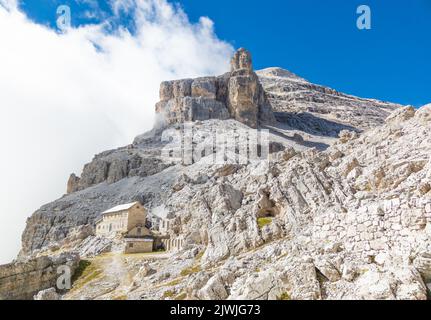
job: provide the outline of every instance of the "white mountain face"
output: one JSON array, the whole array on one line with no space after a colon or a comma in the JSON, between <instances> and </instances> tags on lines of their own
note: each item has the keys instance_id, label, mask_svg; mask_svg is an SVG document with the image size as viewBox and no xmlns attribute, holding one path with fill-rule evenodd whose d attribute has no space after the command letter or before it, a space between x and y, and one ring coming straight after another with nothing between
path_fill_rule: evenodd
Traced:
<instances>
[{"instance_id":1,"label":"white mountain face","mask_svg":"<svg viewBox=\"0 0 431 320\"><path fill-rule=\"evenodd\" d=\"M365 99L341 93L331 88L313 84L284 69L276 68L269 68L263 70L257 71L259 78L266 92L273 109L278 120L289 125L294 128L298 128L304 131L318 134L321 133L336 137L340 126L345 126L345 129L362 131L383 124L385 118L401 105L370 99Z\"/></svg>"},{"instance_id":2,"label":"white mountain face","mask_svg":"<svg viewBox=\"0 0 431 320\"><path fill-rule=\"evenodd\" d=\"M359 98L311 83L283 69L273 68L252 72L251 57L241 50L234 58L232 71L224 76L174 81L162 84L158 112L170 114L166 124L138 137L131 145L99 154L84 168L80 178L73 174L68 184L68 194L36 211L28 220L19 260L25 262L41 256L54 257L61 252L79 253L81 259L93 263L64 299L421 299L427 299L427 284L431 283L431 105L418 110L376 100ZM152 214L161 212L172 221L170 237L185 239L183 250L170 254L125 256L118 254L101 254L115 249L118 243L94 236L94 223L103 211L119 204L132 202L140 200ZM184 127L192 128L193 150L223 150L223 162L215 161L212 153L195 152L192 158L166 158ZM242 162L243 134L253 137L267 132L269 158ZM214 135L222 141L235 138L238 144L228 151L214 141ZM178 115L186 111L188 119L184 124ZM264 150L265 141L259 140L259 149Z\"/></svg>"}]
</instances>

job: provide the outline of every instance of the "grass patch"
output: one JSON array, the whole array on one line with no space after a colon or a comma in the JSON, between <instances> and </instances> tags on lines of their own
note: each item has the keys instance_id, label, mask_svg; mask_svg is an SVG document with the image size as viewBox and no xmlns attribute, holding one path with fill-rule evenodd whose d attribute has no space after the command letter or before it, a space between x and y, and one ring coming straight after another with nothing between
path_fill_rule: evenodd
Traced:
<instances>
[{"instance_id":1,"label":"grass patch","mask_svg":"<svg viewBox=\"0 0 431 320\"><path fill-rule=\"evenodd\" d=\"M196 256L195 259L198 261L200 261L202 258L205 252L205 250L200 251Z\"/></svg>"},{"instance_id":2,"label":"grass patch","mask_svg":"<svg viewBox=\"0 0 431 320\"><path fill-rule=\"evenodd\" d=\"M181 283L183 281L180 279L176 279L166 284L166 286L175 286Z\"/></svg>"},{"instance_id":3,"label":"grass patch","mask_svg":"<svg viewBox=\"0 0 431 320\"><path fill-rule=\"evenodd\" d=\"M127 296L125 295L119 295L121 296L117 296L112 299L114 300L127 300Z\"/></svg>"},{"instance_id":4,"label":"grass patch","mask_svg":"<svg viewBox=\"0 0 431 320\"><path fill-rule=\"evenodd\" d=\"M184 293L182 293L175 297L175 300L185 300L187 298L187 294L183 292Z\"/></svg>"},{"instance_id":5,"label":"grass patch","mask_svg":"<svg viewBox=\"0 0 431 320\"><path fill-rule=\"evenodd\" d=\"M273 220L271 217L262 217L257 219L258 227L261 229L267 225L271 224Z\"/></svg>"},{"instance_id":6,"label":"grass patch","mask_svg":"<svg viewBox=\"0 0 431 320\"><path fill-rule=\"evenodd\" d=\"M362 268L364 269L360 269L356 272L360 275L362 275L370 271L369 270L368 268Z\"/></svg>"},{"instance_id":7,"label":"grass patch","mask_svg":"<svg viewBox=\"0 0 431 320\"><path fill-rule=\"evenodd\" d=\"M186 276L190 275L191 274L197 273L202 270L201 269L200 266L197 265L189 268L187 268L182 270L181 272L181 276L185 277Z\"/></svg>"},{"instance_id":8,"label":"grass patch","mask_svg":"<svg viewBox=\"0 0 431 320\"><path fill-rule=\"evenodd\" d=\"M82 284L83 285L84 285L94 280L100 276L103 273L102 270L97 269L95 270L83 279Z\"/></svg>"},{"instance_id":9,"label":"grass patch","mask_svg":"<svg viewBox=\"0 0 431 320\"><path fill-rule=\"evenodd\" d=\"M76 272L75 273L74 278L75 278L74 282L73 290L78 290L85 286L85 285L101 276L103 273L103 271L97 267L94 263L90 262L91 261L81 260Z\"/></svg>"},{"instance_id":10,"label":"grass patch","mask_svg":"<svg viewBox=\"0 0 431 320\"><path fill-rule=\"evenodd\" d=\"M74 282L82 276L87 268L91 265L91 262L87 260L81 260L72 278L72 282Z\"/></svg>"},{"instance_id":11,"label":"grass patch","mask_svg":"<svg viewBox=\"0 0 431 320\"><path fill-rule=\"evenodd\" d=\"M291 299L290 295L286 292L284 292L279 296L278 295L277 300L291 300Z\"/></svg>"},{"instance_id":12,"label":"grass patch","mask_svg":"<svg viewBox=\"0 0 431 320\"><path fill-rule=\"evenodd\" d=\"M162 298L167 299L165 298L170 298L174 297L175 293L171 290L168 290L164 292Z\"/></svg>"}]
</instances>

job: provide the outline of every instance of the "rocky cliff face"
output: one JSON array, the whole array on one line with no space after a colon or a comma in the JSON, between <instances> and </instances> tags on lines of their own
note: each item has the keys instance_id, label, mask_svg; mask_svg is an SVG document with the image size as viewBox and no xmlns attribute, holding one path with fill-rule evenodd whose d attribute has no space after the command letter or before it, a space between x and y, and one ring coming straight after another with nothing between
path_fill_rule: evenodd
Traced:
<instances>
[{"instance_id":1,"label":"rocky cliff face","mask_svg":"<svg viewBox=\"0 0 431 320\"><path fill-rule=\"evenodd\" d=\"M257 73L278 120L294 128L311 133L323 133L337 138L340 128L357 131L367 130L384 123L384 119L391 113L401 106L393 103L384 102L373 99L360 98L345 94L324 86L314 84L286 70L278 68L268 68L257 72Z\"/></svg>"},{"instance_id":2,"label":"rocky cliff face","mask_svg":"<svg viewBox=\"0 0 431 320\"><path fill-rule=\"evenodd\" d=\"M203 256L184 258L190 265L199 266L199 271L186 279L170 265L158 266L158 272L169 272L171 279L181 279L180 284L169 288L176 293L186 292L188 297L198 299L273 299L284 296L297 299L426 299L430 273L431 227L430 160L431 140L427 138L431 127L429 121L430 107L425 107L417 111L408 107L398 111L389 118L386 124L360 136L343 131L342 138L324 152L313 150L298 152L289 149L273 156L270 171L252 176L253 166L243 166L236 171L221 177L216 174L221 169L207 168L212 178L203 184L188 184L180 191L173 193L166 203L167 207L179 217L178 228L189 241L189 249L200 248ZM164 292L155 285L160 280L156 276L143 278L139 290L130 295L135 298L161 298ZM194 178L194 172L202 172L198 163L185 170L187 175Z\"/></svg>"},{"instance_id":3,"label":"rocky cliff face","mask_svg":"<svg viewBox=\"0 0 431 320\"><path fill-rule=\"evenodd\" d=\"M431 174L430 105L417 110L374 100L356 98L308 82L282 69L269 69L253 73L250 54L241 49L232 60L232 71L224 76L163 83L157 110L166 117L165 125L135 139L131 146L98 154L84 169L80 178L73 175L68 184L69 194L41 208L29 218L23 237L22 259L51 253L57 250L80 251L83 256L104 251L107 245L91 235L94 222L101 212L117 204L140 200L152 213L161 210L175 218L170 236L183 236L187 245L168 259L125 263L125 268L136 269L137 264L143 269L136 273L132 286L121 294L133 299L161 299L175 297L194 299L351 299L426 299L427 283L431 283ZM250 137L257 134L268 128L269 157L254 161L238 161L240 146L224 153L223 162L214 162L213 151L219 150L212 138L215 132L221 133L221 140L246 132ZM192 149L196 151L190 160L165 157L182 145L183 121L192 121ZM104 250L89 250L90 243ZM98 285L97 278L91 285L92 290ZM84 288L76 294L86 296ZM99 296L92 291L92 299Z\"/></svg>"},{"instance_id":4,"label":"rocky cliff face","mask_svg":"<svg viewBox=\"0 0 431 320\"><path fill-rule=\"evenodd\" d=\"M58 277L57 268L61 266L68 266L72 276L78 265L79 255L62 254L54 257L43 256L30 260L25 263L13 263L0 266L0 300L16 300L18 299L31 300L35 294L42 290L55 287Z\"/></svg>"},{"instance_id":5,"label":"rocky cliff face","mask_svg":"<svg viewBox=\"0 0 431 320\"><path fill-rule=\"evenodd\" d=\"M270 123L275 121L269 102L257 76L254 72L250 53L244 49L239 49L231 60L231 72L218 77L210 77L163 82L160 89L160 101L156 106L156 112L162 116L163 120L169 124L190 121L217 119L224 120L232 118L255 129L260 123Z\"/></svg>"}]
</instances>

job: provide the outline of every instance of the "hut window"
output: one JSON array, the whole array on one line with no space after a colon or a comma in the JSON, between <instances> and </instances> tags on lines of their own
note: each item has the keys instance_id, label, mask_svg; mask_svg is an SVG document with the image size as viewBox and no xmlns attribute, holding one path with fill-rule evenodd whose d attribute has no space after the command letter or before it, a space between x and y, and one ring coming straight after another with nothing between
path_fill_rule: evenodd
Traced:
<instances>
[{"instance_id":1,"label":"hut window","mask_svg":"<svg viewBox=\"0 0 431 320\"><path fill-rule=\"evenodd\" d=\"M133 248L133 243L129 243L129 248Z\"/></svg>"}]
</instances>

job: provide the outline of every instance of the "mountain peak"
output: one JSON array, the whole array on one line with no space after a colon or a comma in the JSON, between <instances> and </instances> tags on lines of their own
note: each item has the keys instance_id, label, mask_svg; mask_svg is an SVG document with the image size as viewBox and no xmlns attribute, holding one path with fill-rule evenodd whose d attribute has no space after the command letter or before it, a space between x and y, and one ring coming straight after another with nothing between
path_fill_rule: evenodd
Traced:
<instances>
[{"instance_id":1,"label":"mountain peak","mask_svg":"<svg viewBox=\"0 0 431 320\"><path fill-rule=\"evenodd\" d=\"M218 76L162 82L160 89L160 101L156 105L156 113L162 117L165 123L170 124L191 121L202 121L212 119L226 120L232 118L253 128L257 128L261 123L270 124L275 123L275 118L258 77L253 70L251 54L246 49L240 48L233 56L231 60L231 72Z\"/></svg>"},{"instance_id":2,"label":"mountain peak","mask_svg":"<svg viewBox=\"0 0 431 320\"><path fill-rule=\"evenodd\" d=\"M234 72L240 70L247 70L250 72L254 71L253 70L252 59L251 54L248 50L244 48L239 48L235 53L231 60L231 72Z\"/></svg>"},{"instance_id":3,"label":"mountain peak","mask_svg":"<svg viewBox=\"0 0 431 320\"><path fill-rule=\"evenodd\" d=\"M299 81L308 82L308 81L291 72L288 70L278 67L271 67L263 69L256 71L256 73L261 77L270 77L287 78L291 80L295 80Z\"/></svg>"}]
</instances>

